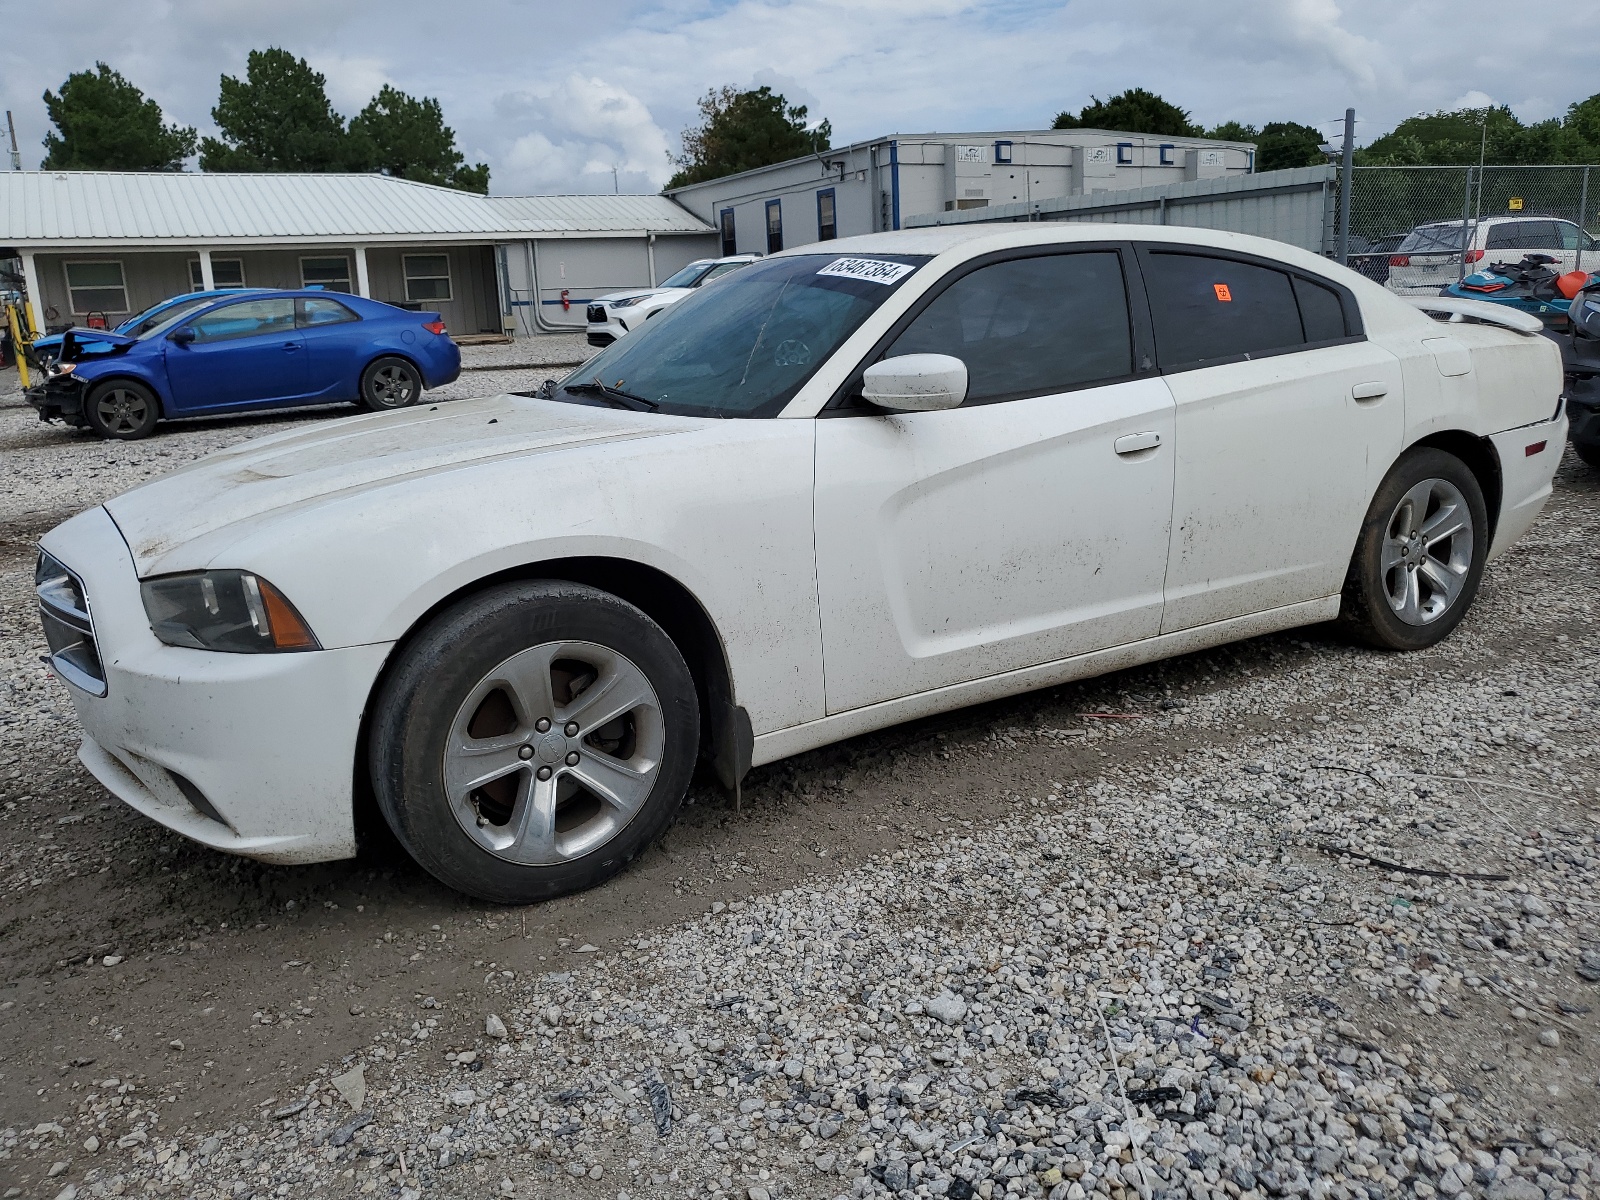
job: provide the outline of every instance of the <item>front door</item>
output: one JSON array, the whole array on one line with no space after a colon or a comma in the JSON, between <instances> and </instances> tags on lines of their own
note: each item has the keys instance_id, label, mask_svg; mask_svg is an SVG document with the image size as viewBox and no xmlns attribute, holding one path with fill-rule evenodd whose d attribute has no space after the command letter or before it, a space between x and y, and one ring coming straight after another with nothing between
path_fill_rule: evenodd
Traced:
<instances>
[{"instance_id":1,"label":"front door","mask_svg":"<svg viewBox=\"0 0 1600 1200\"><path fill-rule=\"evenodd\" d=\"M1152 247L1140 252L1160 363L1176 405L1177 461L1163 633L1339 594L1371 495L1402 449L1404 422L1401 370L1397 357L1362 337L1354 298L1312 278L1241 256Z\"/></svg>"},{"instance_id":2,"label":"front door","mask_svg":"<svg viewBox=\"0 0 1600 1200\"><path fill-rule=\"evenodd\" d=\"M968 399L960 408L939 412L825 416L817 422L816 536L827 705L833 713L1154 636L1160 627L1173 481L1173 404L1164 382L1135 371L1136 345L1122 250L1105 247L1061 253L1037 252L975 266L934 294L881 357L933 352L959 356L969 367Z\"/></svg>"},{"instance_id":3,"label":"front door","mask_svg":"<svg viewBox=\"0 0 1600 1200\"><path fill-rule=\"evenodd\" d=\"M308 389L308 369L303 336L296 327L294 298L283 297L237 301L209 310L188 323L196 337L188 344L169 342L165 352L171 402L178 412L200 411L245 405L301 402Z\"/></svg>"}]
</instances>

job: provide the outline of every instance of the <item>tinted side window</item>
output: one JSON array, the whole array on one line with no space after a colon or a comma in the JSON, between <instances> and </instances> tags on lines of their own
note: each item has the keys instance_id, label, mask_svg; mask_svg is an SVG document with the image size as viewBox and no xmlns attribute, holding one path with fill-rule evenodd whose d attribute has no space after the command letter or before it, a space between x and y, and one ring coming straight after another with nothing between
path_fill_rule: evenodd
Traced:
<instances>
[{"instance_id":1,"label":"tinted side window","mask_svg":"<svg viewBox=\"0 0 1600 1200\"><path fill-rule=\"evenodd\" d=\"M300 311L300 323L302 327L312 327L354 321L359 318L348 307L334 300L321 298L310 298L297 300Z\"/></svg>"},{"instance_id":2,"label":"tinted side window","mask_svg":"<svg viewBox=\"0 0 1600 1200\"><path fill-rule=\"evenodd\" d=\"M1119 255L1113 251L1092 251L1015 259L982 267L950 284L896 340L885 357L916 353L950 354L965 360L969 374L968 403L1041 395L1131 375L1133 357L1126 288Z\"/></svg>"},{"instance_id":3,"label":"tinted side window","mask_svg":"<svg viewBox=\"0 0 1600 1200\"><path fill-rule=\"evenodd\" d=\"M1296 276L1292 282L1298 302L1306 341L1312 343L1342 339L1347 333L1341 300L1337 292L1330 288Z\"/></svg>"},{"instance_id":4,"label":"tinted side window","mask_svg":"<svg viewBox=\"0 0 1600 1200\"><path fill-rule=\"evenodd\" d=\"M295 330L295 306L292 298L274 298L233 303L200 316L193 323L197 342L214 342L263 335L289 333Z\"/></svg>"},{"instance_id":5,"label":"tinted side window","mask_svg":"<svg viewBox=\"0 0 1600 1200\"><path fill-rule=\"evenodd\" d=\"M1557 247L1559 242L1553 222L1539 221L1522 221L1494 225L1488 231L1486 237L1486 248L1490 250L1511 249L1541 249L1548 250Z\"/></svg>"},{"instance_id":6,"label":"tinted side window","mask_svg":"<svg viewBox=\"0 0 1600 1200\"><path fill-rule=\"evenodd\" d=\"M1161 367L1170 369L1275 352L1298 347L1305 342L1290 276L1282 271L1243 262L1194 254L1154 251L1145 258L1145 279Z\"/></svg>"}]
</instances>

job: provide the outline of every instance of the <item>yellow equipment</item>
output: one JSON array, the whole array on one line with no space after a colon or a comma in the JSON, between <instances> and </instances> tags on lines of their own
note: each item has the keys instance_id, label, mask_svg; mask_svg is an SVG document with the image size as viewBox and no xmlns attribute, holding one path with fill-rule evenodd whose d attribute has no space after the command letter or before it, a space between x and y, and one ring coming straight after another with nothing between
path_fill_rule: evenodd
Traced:
<instances>
[{"instance_id":1,"label":"yellow equipment","mask_svg":"<svg viewBox=\"0 0 1600 1200\"><path fill-rule=\"evenodd\" d=\"M33 339L33 334L26 316L15 304L6 304L5 315L16 357L20 382L24 390L30 386L30 379L28 367L28 355Z\"/></svg>"}]
</instances>

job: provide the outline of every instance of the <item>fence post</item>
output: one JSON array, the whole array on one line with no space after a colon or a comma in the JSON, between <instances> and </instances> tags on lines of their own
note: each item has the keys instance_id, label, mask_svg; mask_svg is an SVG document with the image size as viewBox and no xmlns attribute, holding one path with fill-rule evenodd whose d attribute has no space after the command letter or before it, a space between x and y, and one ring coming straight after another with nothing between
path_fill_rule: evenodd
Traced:
<instances>
[{"instance_id":1,"label":"fence post","mask_svg":"<svg viewBox=\"0 0 1600 1200\"><path fill-rule=\"evenodd\" d=\"M1584 240L1587 236L1585 217L1587 209L1587 202L1590 167L1586 165L1583 170L1577 221L1579 232L1578 245L1574 265L1574 270L1582 270Z\"/></svg>"},{"instance_id":2,"label":"fence post","mask_svg":"<svg viewBox=\"0 0 1600 1200\"><path fill-rule=\"evenodd\" d=\"M1466 254L1469 237L1469 221L1472 205L1473 166L1466 166L1462 215L1462 237L1458 267L1458 282L1465 277Z\"/></svg>"},{"instance_id":3,"label":"fence post","mask_svg":"<svg viewBox=\"0 0 1600 1200\"><path fill-rule=\"evenodd\" d=\"M1354 108L1347 108L1345 115L1343 148L1342 153L1340 202L1338 234L1338 262L1348 266L1351 196L1354 140L1355 112Z\"/></svg>"}]
</instances>

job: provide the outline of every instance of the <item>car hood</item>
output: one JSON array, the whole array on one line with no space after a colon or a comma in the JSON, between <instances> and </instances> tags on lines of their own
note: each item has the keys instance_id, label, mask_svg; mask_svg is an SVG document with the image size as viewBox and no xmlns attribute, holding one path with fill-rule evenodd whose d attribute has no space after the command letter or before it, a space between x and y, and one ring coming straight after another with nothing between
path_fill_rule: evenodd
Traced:
<instances>
[{"instance_id":1,"label":"car hood","mask_svg":"<svg viewBox=\"0 0 1600 1200\"><path fill-rule=\"evenodd\" d=\"M698 421L503 395L476 400L320 423L315 427L245 442L115 498L104 505L127 541L140 576L205 567L205 559L228 541L210 537L256 519L303 508L322 499L390 485L403 480L515 456L552 454L598 443L670 435L698 428Z\"/></svg>"},{"instance_id":2,"label":"car hood","mask_svg":"<svg viewBox=\"0 0 1600 1200\"><path fill-rule=\"evenodd\" d=\"M635 298L653 298L663 296L677 295L685 293L691 289L679 288L654 288L648 289L627 291L609 294L599 297L597 303L613 303L621 300Z\"/></svg>"}]
</instances>

